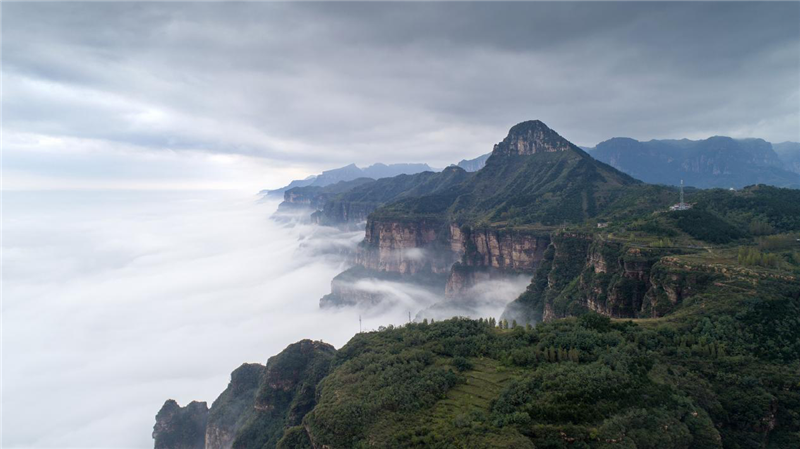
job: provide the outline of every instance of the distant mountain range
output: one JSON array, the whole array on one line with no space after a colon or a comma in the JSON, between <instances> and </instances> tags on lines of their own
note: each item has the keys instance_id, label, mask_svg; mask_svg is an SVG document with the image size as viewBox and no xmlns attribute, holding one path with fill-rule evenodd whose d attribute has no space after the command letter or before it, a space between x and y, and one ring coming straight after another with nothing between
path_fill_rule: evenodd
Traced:
<instances>
[{"instance_id":1,"label":"distant mountain range","mask_svg":"<svg viewBox=\"0 0 800 449\"><path fill-rule=\"evenodd\" d=\"M473 172L477 171L481 169L485 166L487 160L492 153L487 153L476 158L468 160L462 160L456 165L468 172Z\"/></svg>"},{"instance_id":2,"label":"distant mountain range","mask_svg":"<svg viewBox=\"0 0 800 449\"><path fill-rule=\"evenodd\" d=\"M283 198L285 192L290 189L297 187L306 187L310 186L323 187L343 181L352 181L361 178L367 178L378 179L392 177L404 174L414 174L429 171L440 171L422 163L414 163L388 164L377 163L362 169L354 164L352 164L339 168L325 171L318 175L314 175L302 180L294 180L288 185L278 189L261 191L260 195L273 196Z\"/></svg>"},{"instance_id":3,"label":"distant mountain range","mask_svg":"<svg viewBox=\"0 0 800 449\"><path fill-rule=\"evenodd\" d=\"M741 188L748 185L765 184L781 187L800 187L800 144L791 142L774 145L762 139L735 139L728 137L716 136L703 140L652 140L644 142L629 138L613 138L587 149L593 157L647 183L677 185L684 179L685 184L701 188Z\"/></svg>"},{"instance_id":4,"label":"distant mountain range","mask_svg":"<svg viewBox=\"0 0 800 449\"><path fill-rule=\"evenodd\" d=\"M784 164L785 169L800 174L800 143L796 142L787 142L772 144L773 149Z\"/></svg>"},{"instance_id":5,"label":"distant mountain range","mask_svg":"<svg viewBox=\"0 0 800 449\"><path fill-rule=\"evenodd\" d=\"M323 187L344 181L352 181L362 178L380 179L393 177L403 174L411 175L426 172L438 172L442 169L433 168L423 163L410 163L388 164L377 163L363 169L353 164L339 168L325 171L319 175L314 175L302 180L295 180L286 186L278 189L261 191L260 195L274 196L282 198L287 190L297 187ZM484 167L490 153L475 158L462 160L456 165L468 172L475 172Z\"/></svg>"},{"instance_id":6,"label":"distant mountain range","mask_svg":"<svg viewBox=\"0 0 800 449\"><path fill-rule=\"evenodd\" d=\"M594 158L642 181L653 184L679 185L682 179L686 185L701 188L740 188L750 185L763 184L781 187L800 188L800 143L795 142L771 143L761 139L737 139L721 136L716 136L703 140L661 140L639 141L631 138L617 137L604 141L593 147L579 147ZM278 189L260 191L261 195L282 198L287 190L297 187L325 187L344 181L352 181L363 178L382 179L405 174L410 175L426 172L440 172L424 163L390 164L377 163L363 169L353 164L331 170L300 180L294 180L288 185ZM468 172L476 172L484 167L491 153L487 153L476 158L462 160L456 165Z\"/></svg>"}]
</instances>

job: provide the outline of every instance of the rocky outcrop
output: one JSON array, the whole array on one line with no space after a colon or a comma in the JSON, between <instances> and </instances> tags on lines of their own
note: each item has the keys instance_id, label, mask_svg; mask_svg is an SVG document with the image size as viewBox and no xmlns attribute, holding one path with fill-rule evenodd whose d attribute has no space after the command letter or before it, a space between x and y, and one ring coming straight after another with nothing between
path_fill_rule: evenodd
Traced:
<instances>
[{"instance_id":1,"label":"rocky outcrop","mask_svg":"<svg viewBox=\"0 0 800 449\"><path fill-rule=\"evenodd\" d=\"M380 206L380 203L374 202L358 202L331 200L325 202L319 209L311 215L311 221L316 224L327 226L337 226L362 224L366 221L369 214Z\"/></svg>"},{"instance_id":2,"label":"rocky outcrop","mask_svg":"<svg viewBox=\"0 0 800 449\"><path fill-rule=\"evenodd\" d=\"M358 249L355 262L369 270L411 275L424 271L435 273L447 273L455 258L453 254L449 254L446 235L447 229L441 222L424 220L414 221L393 221L372 219L367 222L365 239Z\"/></svg>"},{"instance_id":3,"label":"rocky outcrop","mask_svg":"<svg viewBox=\"0 0 800 449\"><path fill-rule=\"evenodd\" d=\"M539 153L548 153L572 150L582 151L537 119L520 123L511 128L506 138L501 142L495 145L493 149L492 156L522 156L531 155Z\"/></svg>"},{"instance_id":4,"label":"rocky outcrop","mask_svg":"<svg viewBox=\"0 0 800 449\"><path fill-rule=\"evenodd\" d=\"M449 246L451 251L460 257L459 262L452 266L445 291L446 298L450 299L457 298L478 283L511 274L523 273L532 274L537 268L550 241L549 234L542 233L523 232L519 230L485 229L475 230L469 227L451 224L449 231Z\"/></svg>"},{"instance_id":5,"label":"rocky outcrop","mask_svg":"<svg viewBox=\"0 0 800 449\"><path fill-rule=\"evenodd\" d=\"M669 311L663 307L654 307L654 286L653 275L654 267L669 251L652 248L629 247L622 243L605 240L598 236L575 233L554 233L551 244L543 255L542 262L526 292L507 308L506 314L524 322L547 321L558 318L577 315L591 310L607 316L619 318L631 318L645 316L660 316ZM685 295L676 294L672 305L679 303ZM664 282L658 282L659 288L673 288Z\"/></svg>"},{"instance_id":6,"label":"rocky outcrop","mask_svg":"<svg viewBox=\"0 0 800 449\"><path fill-rule=\"evenodd\" d=\"M152 435L155 441L154 449L205 449L205 434L209 411L206 403L194 401L184 407L180 407L175 400L169 399L164 404L156 416L156 422Z\"/></svg>"},{"instance_id":7,"label":"rocky outcrop","mask_svg":"<svg viewBox=\"0 0 800 449\"><path fill-rule=\"evenodd\" d=\"M374 279L368 276L360 279L348 280L341 277L349 273L344 272L331 281L331 293L324 296L320 299L320 307L325 308L355 306L360 306L368 308L379 304L386 299L386 293L379 290L367 288L363 285L359 285L359 282L368 283Z\"/></svg>"},{"instance_id":8,"label":"rocky outcrop","mask_svg":"<svg viewBox=\"0 0 800 449\"><path fill-rule=\"evenodd\" d=\"M284 193L284 200L279 207L284 208L290 208L294 207L301 208L309 208L318 209L322 207L327 199L325 195L319 194L318 192L299 189L292 189Z\"/></svg>"},{"instance_id":9,"label":"rocky outcrop","mask_svg":"<svg viewBox=\"0 0 800 449\"><path fill-rule=\"evenodd\" d=\"M650 286L650 274L651 268L658 259L658 255L651 254L640 248L625 248L620 244L605 242L599 242L591 247L586 270L582 274L579 281L581 289L586 292L584 300L587 308L607 316L630 318L640 316L645 298Z\"/></svg>"},{"instance_id":10,"label":"rocky outcrop","mask_svg":"<svg viewBox=\"0 0 800 449\"><path fill-rule=\"evenodd\" d=\"M387 301L406 301L411 300L418 303L429 301L431 297L440 296L444 290L447 279L446 275L423 271L412 274L404 274L393 272L369 270L359 264L334 277L331 283L331 293L323 297L320 301L320 307L325 308L331 307L358 306L362 308L370 308L381 304Z\"/></svg>"},{"instance_id":11,"label":"rocky outcrop","mask_svg":"<svg viewBox=\"0 0 800 449\"><path fill-rule=\"evenodd\" d=\"M205 449L230 449L233 445L237 433L246 423L249 418L255 413L254 404L260 381L264 374L266 369L265 365L245 363L231 373L231 380L226 389L213 403L211 409L205 435Z\"/></svg>"},{"instance_id":12,"label":"rocky outcrop","mask_svg":"<svg viewBox=\"0 0 800 449\"><path fill-rule=\"evenodd\" d=\"M321 379L328 374L335 351L334 347L321 341L303 340L289 346L279 354L270 358L265 366L258 364L244 364L232 373L228 388L214 401L210 413L205 402L193 402L182 409L174 400L168 400L157 415L153 435L156 449L185 449L276 448L287 429L300 424L303 417L316 405L316 388Z\"/></svg>"},{"instance_id":13,"label":"rocky outcrop","mask_svg":"<svg viewBox=\"0 0 800 449\"><path fill-rule=\"evenodd\" d=\"M332 280L332 292L321 300L321 306L340 305L374 305L380 303L386 295L380 291L357 286L360 281L374 280L413 283L444 295L448 300L458 298L461 294L481 281L522 273L533 273L549 243L549 238L546 233L539 233L493 229L474 230L468 226L460 226L433 220L406 221L370 218L367 224L365 239L359 247L355 259L356 267Z\"/></svg>"},{"instance_id":14,"label":"rocky outcrop","mask_svg":"<svg viewBox=\"0 0 800 449\"><path fill-rule=\"evenodd\" d=\"M295 187L284 192L284 199L273 218L282 221L293 218L318 224L337 226L343 224L359 223L365 221L367 215L378 205L367 205L363 210L354 204L335 200L340 195L361 186L374 183L374 179L366 178L360 178L349 181L345 181L323 187L317 186ZM339 206L344 206L340 211Z\"/></svg>"},{"instance_id":15,"label":"rocky outcrop","mask_svg":"<svg viewBox=\"0 0 800 449\"><path fill-rule=\"evenodd\" d=\"M509 271L526 272L533 272L542 258L544 252L550 242L548 233L525 232L520 230L486 229L475 229L465 226L460 227L455 224L450 224L450 249L463 257L463 264L470 266L476 266Z\"/></svg>"}]
</instances>

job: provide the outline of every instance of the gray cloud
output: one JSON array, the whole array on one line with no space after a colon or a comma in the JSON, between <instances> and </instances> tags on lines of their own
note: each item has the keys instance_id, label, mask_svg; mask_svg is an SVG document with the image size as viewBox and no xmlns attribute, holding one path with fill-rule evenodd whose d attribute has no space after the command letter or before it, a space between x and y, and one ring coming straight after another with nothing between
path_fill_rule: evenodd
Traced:
<instances>
[{"instance_id":1,"label":"gray cloud","mask_svg":"<svg viewBox=\"0 0 800 449\"><path fill-rule=\"evenodd\" d=\"M317 301L330 290L330 279L345 268L344 256L331 249L354 248L364 232L341 233L331 228L305 226L283 227L268 219L276 204L254 205L253 198L228 193L102 192L4 192L3 293L3 447L152 447L151 433L155 414L165 399L172 397L184 404L193 399L212 401L226 386L231 371L245 361L262 363L289 344L304 338L322 339L341 347L358 329L358 312L352 309L320 311ZM386 310L365 320L366 329L406 322L408 310Z\"/></svg>"},{"instance_id":2,"label":"gray cloud","mask_svg":"<svg viewBox=\"0 0 800 449\"><path fill-rule=\"evenodd\" d=\"M347 267L345 252L354 250L364 233L298 224L287 227L268 218L278 203L255 204L252 197L226 192L133 192L105 191L99 192L4 192L3 291L3 448L150 447L155 414L168 397L185 404L194 399L212 402L227 384L230 372L244 362L263 362L289 344L304 338L322 339L340 348L358 329L360 315L365 330L405 323L408 318L444 298L413 285L367 280L361 288L383 292L395 302L364 310L349 308L320 310L319 299L330 291L331 279ZM499 316L504 306L523 290L529 279L522 277L508 282L492 281L467 309L456 304L423 314L440 319L446 315Z\"/></svg>"},{"instance_id":3,"label":"gray cloud","mask_svg":"<svg viewBox=\"0 0 800 449\"><path fill-rule=\"evenodd\" d=\"M714 134L762 137L773 141L800 140L800 28L798 3L438 3L434 4L360 3L190 3L82 4L14 3L3 6L4 111L6 129L11 132L75 137L140 146L147 150L194 150L251 155L284 164L290 161L313 171L345 163L420 161L439 166L488 151L513 123L538 117L578 144L591 144L619 134L640 138L702 137Z\"/></svg>"}]
</instances>

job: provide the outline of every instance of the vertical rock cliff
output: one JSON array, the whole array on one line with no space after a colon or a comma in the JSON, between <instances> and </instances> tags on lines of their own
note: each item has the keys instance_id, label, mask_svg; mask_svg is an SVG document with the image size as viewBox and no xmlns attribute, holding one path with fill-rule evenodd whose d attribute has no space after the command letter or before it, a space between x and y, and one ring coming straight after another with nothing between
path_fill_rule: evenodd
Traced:
<instances>
[{"instance_id":1,"label":"vertical rock cliff","mask_svg":"<svg viewBox=\"0 0 800 449\"><path fill-rule=\"evenodd\" d=\"M155 441L154 449L205 449L205 433L209 411L206 403L194 401L184 407L180 407L176 401L171 399L166 401L156 416L156 422L152 435Z\"/></svg>"},{"instance_id":2,"label":"vertical rock cliff","mask_svg":"<svg viewBox=\"0 0 800 449\"><path fill-rule=\"evenodd\" d=\"M537 268L550 241L549 235L545 232L497 229L473 229L468 226L459 226L451 223L449 245L451 250L460 260L452 266L444 295L449 299L458 298L479 282L511 274L532 274Z\"/></svg>"},{"instance_id":3,"label":"vertical rock cliff","mask_svg":"<svg viewBox=\"0 0 800 449\"><path fill-rule=\"evenodd\" d=\"M213 402L210 412L205 402L194 402L182 408L173 400L168 400L157 415L153 435L156 449L269 449L279 447L279 443L288 429L298 426L304 416L316 405L316 388L321 379L328 374L331 362L336 352L333 346L319 341L303 340L289 346L279 354L270 358L265 366L258 364L245 364L233 371L228 388ZM292 429L292 438L298 438L297 429Z\"/></svg>"},{"instance_id":4,"label":"vertical rock cliff","mask_svg":"<svg viewBox=\"0 0 800 449\"><path fill-rule=\"evenodd\" d=\"M248 420L252 418L255 411L254 407L255 399L261 380L265 374L266 366L259 364L244 364L232 372L230 382L224 392L213 402L210 413L205 435L205 449L230 449L233 445L237 432L246 425Z\"/></svg>"},{"instance_id":5,"label":"vertical rock cliff","mask_svg":"<svg viewBox=\"0 0 800 449\"><path fill-rule=\"evenodd\" d=\"M672 266L667 261L674 250L634 247L618 242L608 241L597 235L561 232L553 234L552 242L544 253L542 262L526 292L506 309L506 316L525 322L536 322L577 315L590 311L617 318L656 317L666 314L695 292L698 286L705 285L709 279L704 274Z\"/></svg>"}]
</instances>

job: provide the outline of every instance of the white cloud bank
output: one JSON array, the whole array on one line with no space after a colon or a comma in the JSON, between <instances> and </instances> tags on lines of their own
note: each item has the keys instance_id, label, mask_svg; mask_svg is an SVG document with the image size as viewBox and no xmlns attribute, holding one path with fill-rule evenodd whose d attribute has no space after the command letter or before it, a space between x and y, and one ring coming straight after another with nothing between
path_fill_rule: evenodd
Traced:
<instances>
[{"instance_id":1,"label":"white cloud bank","mask_svg":"<svg viewBox=\"0 0 800 449\"><path fill-rule=\"evenodd\" d=\"M330 291L330 279L346 268L345 251L354 249L364 234L306 225L285 226L269 219L277 203L258 204L250 193L197 191L3 192L3 418L2 448L105 448L152 447L151 433L155 414L166 399L173 398L183 405L194 399L211 403L227 384L230 372L244 362L264 362L289 344L305 338L321 339L339 348L358 331L361 312L365 331L403 322L442 298L422 288L392 282L362 281L362 285L389 294L393 304L359 312L356 308L319 310L319 299ZM443 308L434 312L437 319L448 315L499 316L505 304L522 291L528 280L520 278L508 283L494 282L476 294L482 303L470 308Z\"/></svg>"},{"instance_id":2,"label":"white cloud bank","mask_svg":"<svg viewBox=\"0 0 800 449\"><path fill-rule=\"evenodd\" d=\"M275 204L256 205L249 194L184 192L180 193L107 191L103 192L4 192L3 291L3 447L153 447L150 435L156 412L168 397L184 404L194 399L211 402L226 387L230 372L244 362L263 362L289 344L303 338L322 339L340 348L359 328L356 310L319 311L318 298L329 292L331 279L342 270L343 255L324 254L325 247L353 247L362 237L362 233L342 233L323 228L279 226L268 218ZM365 320L365 328L406 321L406 312L389 313Z\"/></svg>"}]
</instances>

